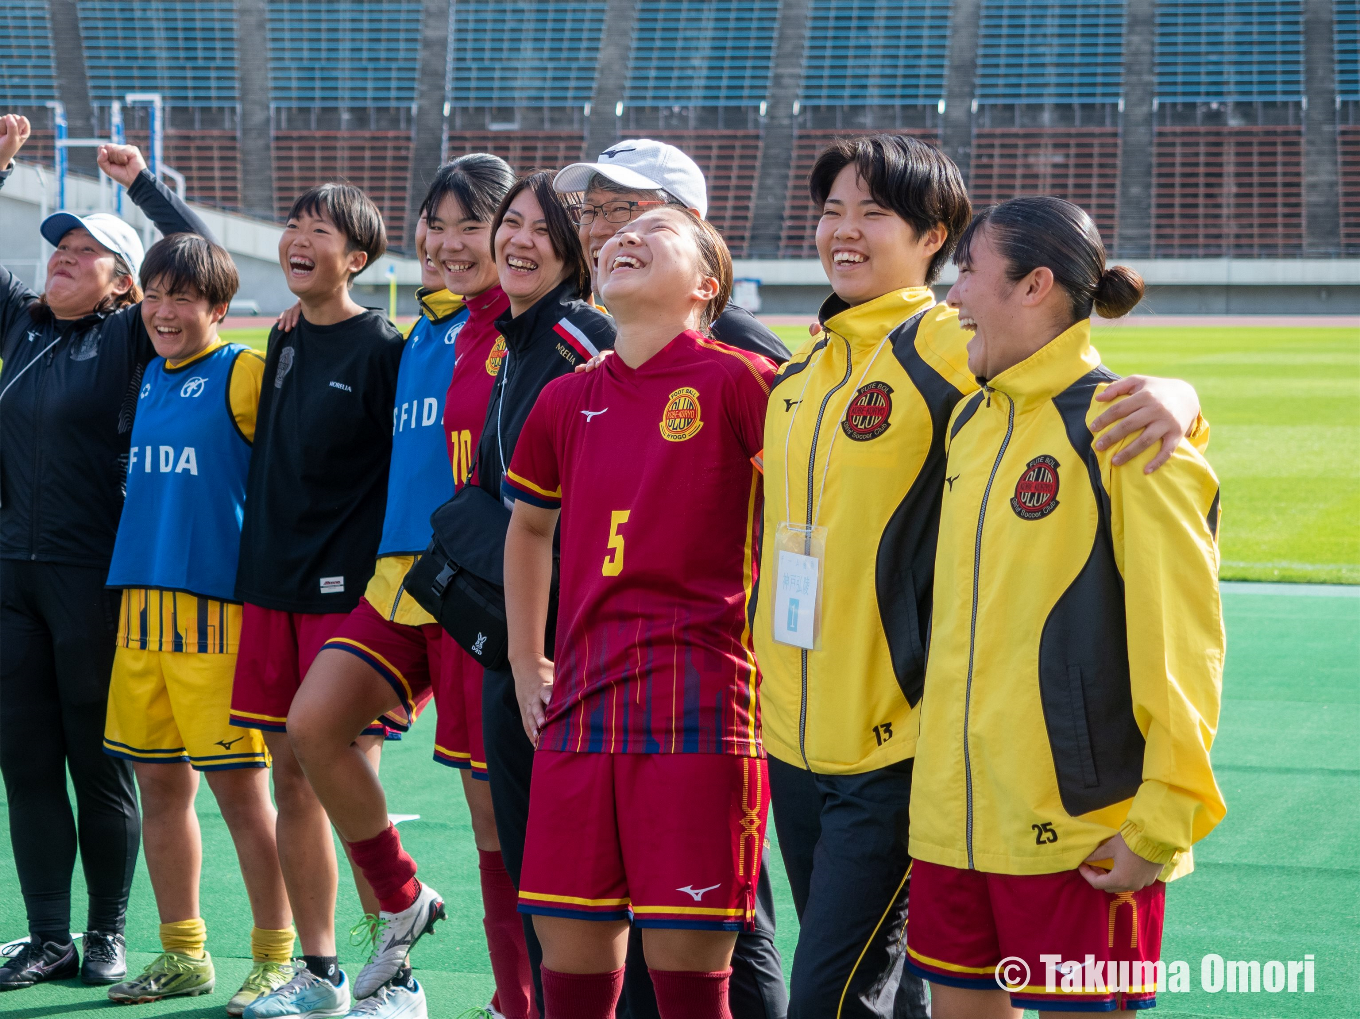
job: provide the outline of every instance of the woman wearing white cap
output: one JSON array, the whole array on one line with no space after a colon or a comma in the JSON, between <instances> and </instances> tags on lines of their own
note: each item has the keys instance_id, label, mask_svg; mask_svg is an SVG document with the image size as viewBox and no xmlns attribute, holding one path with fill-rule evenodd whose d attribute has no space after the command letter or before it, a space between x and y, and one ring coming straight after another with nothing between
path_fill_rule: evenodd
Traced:
<instances>
[{"instance_id":1,"label":"woman wearing white cap","mask_svg":"<svg viewBox=\"0 0 1360 1019\"><path fill-rule=\"evenodd\" d=\"M0 991L77 975L88 983L112 984L125 977L124 916L138 848L139 822L130 765L103 752L103 734L120 596L104 587L121 510L133 411L144 367L155 353L140 317L137 275L144 250L135 230L114 215L58 213L42 221L42 235L56 250L48 261L44 294L37 294L0 266L0 645L0 754L15 862L27 912L31 940L0 969ZM151 175L135 146L101 147L97 163L166 234L189 231L212 238L198 218ZM70 887L78 843L89 896L83 967L70 934ZM0 187L31 130L25 117L0 116ZM73 814L65 786L68 766L76 794L78 818Z\"/></svg>"}]
</instances>

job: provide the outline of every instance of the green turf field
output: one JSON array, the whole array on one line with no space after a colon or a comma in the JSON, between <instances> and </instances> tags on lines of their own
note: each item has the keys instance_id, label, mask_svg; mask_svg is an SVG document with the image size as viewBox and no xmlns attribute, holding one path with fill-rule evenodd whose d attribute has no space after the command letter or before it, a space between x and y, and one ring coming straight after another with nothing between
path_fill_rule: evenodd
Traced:
<instances>
[{"instance_id":1,"label":"green turf field","mask_svg":"<svg viewBox=\"0 0 1360 1019\"><path fill-rule=\"evenodd\" d=\"M1229 647L1223 718L1213 761L1230 810L1226 819L1197 849L1197 872L1169 887L1163 958L1191 964L1191 991L1160 996L1158 1015L1229 1017L1339 1017L1360 1015L1360 870L1354 849L1360 842L1360 682L1360 589L1301 585L1231 584L1224 591ZM382 770L392 812L421 816L401 823L404 842L421 864L421 875L446 896L451 919L416 949L417 976L428 988L431 1016L451 1018L489 998L491 982L482 934L476 856L457 775L432 761L433 707L405 741L387 747ZM249 917L229 838L205 785L199 801L205 842L203 909L219 974L219 990L212 997L134 1007L119 1015L217 1016L247 969ZM1316 988L1312 994L1209 994L1200 989L1200 959L1211 952L1230 960L1285 961L1315 956ZM111 1008L99 990L70 982L0 995L0 1017L37 1019ZM156 914L144 866L139 866L127 931L132 963L143 966L157 949ZM22 936L25 927L13 868L0 866L0 939ZM775 849L773 856L780 943L788 964L798 928ZM339 917L346 929L360 914L352 887L342 881ZM356 950L342 948L342 958L353 975L360 960ZM76 902L82 903L83 883L77 871Z\"/></svg>"},{"instance_id":2,"label":"green turf field","mask_svg":"<svg viewBox=\"0 0 1360 1019\"><path fill-rule=\"evenodd\" d=\"M1093 336L1106 364L1121 374L1144 373L1184 378L1196 386L1212 428L1207 456L1222 482L1222 575L1224 579L1360 584L1360 330L1343 328L1096 327ZM806 339L806 330L786 326L778 330L791 346Z\"/></svg>"}]
</instances>

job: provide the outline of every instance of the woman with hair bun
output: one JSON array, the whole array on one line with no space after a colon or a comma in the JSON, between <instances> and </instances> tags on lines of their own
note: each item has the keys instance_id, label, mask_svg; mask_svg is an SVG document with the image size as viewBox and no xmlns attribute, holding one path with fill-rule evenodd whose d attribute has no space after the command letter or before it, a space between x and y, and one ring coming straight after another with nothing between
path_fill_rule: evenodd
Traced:
<instances>
[{"instance_id":1,"label":"woman with hair bun","mask_svg":"<svg viewBox=\"0 0 1360 1019\"><path fill-rule=\"evenodd\" d=\"M909 848L914 861L907 965L931 982L935 1019L1011 1017L1020 1009L1128 1014L1154 1005L1166 882L1191 870L1191 846L1221 821L1226 809L1208 759L1219 711L1225 639L1218 587L1219 483L1196 447L1183 438L1157 473L1112 466L1120 442L1098 450L1090 424L1102 408L1096 397L1116 380L1091 345L1089 315L1125 315L1142 297L1143 281L1127 266L1107 267L1104 245L1087 213L1056 198L1020 198L982 212L962 236L955 259L961 272L947 299L972 335L968 363L983 389L957 406L948 427L947 466L935 574L933 625L913 783ZM1149 448L1132 461L1145 467L1157 453Z\"/></svg>"}]
</instances>

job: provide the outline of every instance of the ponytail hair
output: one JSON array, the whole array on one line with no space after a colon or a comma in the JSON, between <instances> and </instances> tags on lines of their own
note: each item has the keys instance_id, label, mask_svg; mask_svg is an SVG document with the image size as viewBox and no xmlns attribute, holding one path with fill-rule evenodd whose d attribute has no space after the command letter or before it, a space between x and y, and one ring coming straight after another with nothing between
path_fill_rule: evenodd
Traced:
<instances>
[{"instance_id":1,"label":"ponytail hair","mask_svg":"<svg viewBox=\"0 0 1360 1019\"><path fill-rule=\"evenodd\" d=\"M984 209L973 220L961 237L955 257L956 264L966 267L970 262L971 243L984 226L995 248L1008 263L1007 278L1016 283L1038 267L1046 267L1053 273L1055 284L1067 294L1074 322L1089 318L1093 309L1103 318L1117 318L1128 314L1144 295L1145 285L1139 273L1124 265L1106 266L1106 249L1091 217L1077 205L1055 197L1021 197Z\"/></svg>"}]
</instances>

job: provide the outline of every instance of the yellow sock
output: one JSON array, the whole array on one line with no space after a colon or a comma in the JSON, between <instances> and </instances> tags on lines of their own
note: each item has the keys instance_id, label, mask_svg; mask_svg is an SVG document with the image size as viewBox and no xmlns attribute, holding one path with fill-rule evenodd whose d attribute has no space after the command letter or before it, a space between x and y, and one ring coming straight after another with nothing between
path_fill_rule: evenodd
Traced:
<instances>
[{"instance_id":1,"label":"yellow sock","mask_svg":"<svg viewBox=\"0 0 1360 1019\"><path fill-rule=\"evenodd\" d=\"M161 924L159 929L160 939L164 951L182 954L194 959L203 959L205 955L205 947L207 934L206 925L202 917L186 920Z\"/></svg>"},{"instance_id":2,"label":"yellow sock","mask_svg":"<svg viewBox=\"0 0 1360 1019\"><path fill-rule=\"evenodd\" d=\"M287 963L291 960L295 937L294 929L291 927L283 930L272 930L253 927L251 933L251 947L253 960L258 962L265 961L280 963Z\"/></svg>"}]
</instances>

